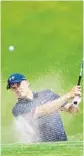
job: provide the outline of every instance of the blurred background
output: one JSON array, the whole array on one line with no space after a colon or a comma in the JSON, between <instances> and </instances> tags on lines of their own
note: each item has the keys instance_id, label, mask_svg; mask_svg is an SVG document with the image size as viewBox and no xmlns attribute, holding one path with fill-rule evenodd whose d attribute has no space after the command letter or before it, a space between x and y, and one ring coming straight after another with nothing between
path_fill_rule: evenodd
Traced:
<instances>
[{"instance_id":1,"label":"blurred background","mask_svg":"<svg viewBox=\"0 0 84 156\"><path fill-rule=\"evenodd\" d=\"M48 88L60 95L61 95L67 92L75 85L76 85L80 69L81 62L83 53L83 16L82 18L83 12L83 6L82 1L63 1L43 2L13 1L9 2L3 1L1 7L1 27L2 25L1 34L1 60L2 84L1 117L2 125L1 123L2 129L2 144L14 143L15 140L13 132L13 122L14 118L12 114L12 108L16 102L16 100L14 96L11 92L6 90L6 84L8 76L13 73L19 72L23 74L27 77L31 84L33 91L39 91ZM74 116L68 113L61 112L61 114L65 129L68 136L69 141L82 141L83 137L83 107L81 102L80 109L78 114ZM15 46L13 51L8 50L10 45Z\"/></svg>"}]
</instances>

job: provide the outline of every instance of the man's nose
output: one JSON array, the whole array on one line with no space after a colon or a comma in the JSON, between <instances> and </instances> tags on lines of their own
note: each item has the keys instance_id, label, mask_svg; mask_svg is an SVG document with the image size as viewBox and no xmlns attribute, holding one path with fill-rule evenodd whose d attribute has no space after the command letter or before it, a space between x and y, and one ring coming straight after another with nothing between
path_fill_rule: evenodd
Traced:
<instances>
[{"instance_id":1,"label":"man's nose","mask_svg":"<svg viewBox=\"0 0 84 156\"><path fill-rule=\"evenodd\" d=\"M17 87L16 91L20 91L20 89L21 88Z\"/></svg>"}]
</instances>

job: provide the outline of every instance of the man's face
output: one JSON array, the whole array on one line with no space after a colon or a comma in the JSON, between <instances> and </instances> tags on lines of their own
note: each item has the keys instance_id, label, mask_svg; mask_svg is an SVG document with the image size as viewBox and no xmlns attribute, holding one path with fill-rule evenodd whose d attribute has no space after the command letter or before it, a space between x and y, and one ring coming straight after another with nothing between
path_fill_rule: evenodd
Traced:
<instances>
[{"instance_id":1,"label":"man's face","mask_svg":"<svg viewBox=\"0 0 84 156\"><path fill-rule=\"evenodd\" d=\"M24 80L24 81L19 82L21 83L17 83L11 84L10 89L16 94L18 98L24 98L28 95L28 91L29 87L28 88L29 84L28 81Z\"/></svg>"}]
</instances>

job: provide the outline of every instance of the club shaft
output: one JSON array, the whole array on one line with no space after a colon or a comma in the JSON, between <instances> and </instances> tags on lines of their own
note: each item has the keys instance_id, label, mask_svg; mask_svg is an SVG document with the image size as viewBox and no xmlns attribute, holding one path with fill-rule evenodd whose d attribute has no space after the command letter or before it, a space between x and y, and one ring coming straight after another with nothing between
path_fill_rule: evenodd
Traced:
<instances>
[{"instance_id":1,"label":"club shaft","mask_svg":"<svg viewBox=\"0 0 84 156\"><path fill-rule=\"evenodd\" d=\"M81 76L80 75L78 81L77 85L80 85L81 80Z\"/></svg>"}]
</instances>

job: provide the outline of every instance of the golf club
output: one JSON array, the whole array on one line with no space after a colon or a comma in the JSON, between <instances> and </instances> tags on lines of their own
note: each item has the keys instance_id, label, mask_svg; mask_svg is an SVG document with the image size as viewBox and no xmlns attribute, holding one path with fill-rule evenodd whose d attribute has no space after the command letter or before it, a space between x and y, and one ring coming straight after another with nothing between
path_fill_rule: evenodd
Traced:
<instances>
[{"instance_id":1,"label":"golf club","mask_svg":"<svg viewBox=\"0 0 84 156\"><path fill-rule=\"evenodd\" d=\"M83 64L84 60L83 59L81 66L80 72L77 84L79 86L80 85L83 72ZM73 101L73 104L77 105L76 104L80 101L79 98L81 97L77 96L76 96Z\"/></svg>"}]
</instances>

